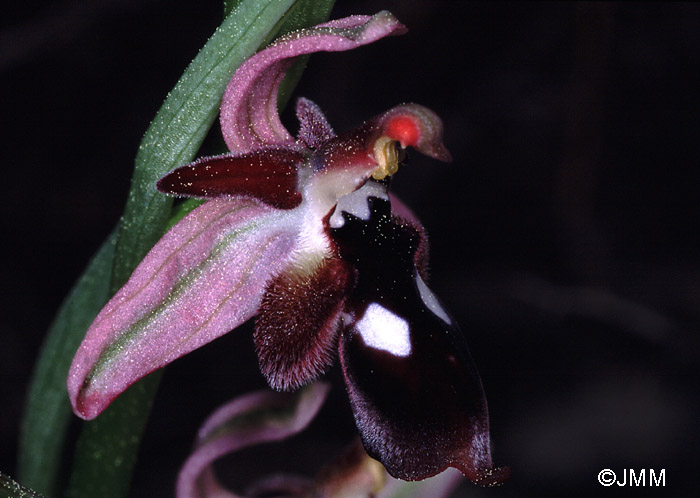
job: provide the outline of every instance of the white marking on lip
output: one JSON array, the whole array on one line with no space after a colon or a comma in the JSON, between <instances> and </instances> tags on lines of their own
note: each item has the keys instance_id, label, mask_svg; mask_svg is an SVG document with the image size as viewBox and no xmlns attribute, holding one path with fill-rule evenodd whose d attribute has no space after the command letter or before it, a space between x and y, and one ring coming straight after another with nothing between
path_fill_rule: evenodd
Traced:
<instances>
[{"instance_id":1,"label":"white marking on lip","mask_svg":"<svg viewBox=\"0 0 700 498\"><path fill-rule=\"evenodd\" d=\"M390 311L377 303L371 303L367 308L363 316L355 325L365 344L370 347L388 352L395 356L406 357L410 355L412 350L410 339L409 326L406 320Z\"/></svg>"}]
</instances>

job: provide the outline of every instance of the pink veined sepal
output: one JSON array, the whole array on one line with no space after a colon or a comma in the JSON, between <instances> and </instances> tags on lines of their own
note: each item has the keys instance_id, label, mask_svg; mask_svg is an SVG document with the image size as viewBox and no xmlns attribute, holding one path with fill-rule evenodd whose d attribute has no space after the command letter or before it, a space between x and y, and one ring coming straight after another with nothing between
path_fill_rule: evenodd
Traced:
<instances>
[{"instance_id":1,"label":"pink veined sepal","mask_svg":"<svg viewBox=\"0 0 700 498\"><path fill-rule=\"evenodd\" d=\"M197 208L174 227L159 241L134 271L130 279L106 305L90 327L73 361L68 378L69 396L75 413L86 419L93 419L117 396L140 378L191 351L230 331L256 314L269 280L286 267L295 248L298 224L290 219L290 211L280 211L247 197L226 201L213 200Z\"/></svg>"}]
</instances>

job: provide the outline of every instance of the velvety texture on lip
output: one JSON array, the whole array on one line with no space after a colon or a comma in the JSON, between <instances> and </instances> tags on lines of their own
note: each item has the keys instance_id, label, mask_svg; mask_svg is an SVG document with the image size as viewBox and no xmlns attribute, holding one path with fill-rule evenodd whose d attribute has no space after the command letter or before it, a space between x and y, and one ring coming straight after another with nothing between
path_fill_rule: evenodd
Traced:
<instances>
[{"instance_id":1,"label":"velvety texture on lip","mask_svg":"<svg viewBox=\"0 0 700 498\"><path fill-rule=\"evenodd\" d=\"M457 468L472 480L483 485L497 484L507 479L508 469L493 469L489 439L488 409L480 378L470 354L463 334L453 319L423 281L417 268L415 255L420 245L420 232L392 217L389 200L369 198L370 213L365 220L346 213L346 223L331 232L342 258L352 261L358 275L357 284L348 299L347 308L352 319L345 324L340 343L340 355L353 412L368 453L382 462L393 477L406 480L419 480L437 474L449 466ZM363 330L374 321L379 321L384 330ZM388 324L384 316L392 317Z\"/></svg>"}]
</instances>

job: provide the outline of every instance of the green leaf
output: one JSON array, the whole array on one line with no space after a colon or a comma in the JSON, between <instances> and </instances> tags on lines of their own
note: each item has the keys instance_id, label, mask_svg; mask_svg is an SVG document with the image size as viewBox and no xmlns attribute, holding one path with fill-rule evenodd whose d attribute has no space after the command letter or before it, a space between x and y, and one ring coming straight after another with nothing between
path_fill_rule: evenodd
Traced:
<instances>
[{"instance_id":1,"label":"green leaf","mask_svg":"<svg viewBox=\"0 0 700 498\"><path fill-rule=\"evenodd\" d=\"M21 485L5 474L0 471L0 498L45 498L40 494Z\"/></svg>"},{"instance_id":2,"label":"green leaf","mask_svg":"<svg viewBox=\"0 0 700 498\"><path fill-rule=\"evenodd\" d=\"M66 391L66 380L71 361L88 327L110 295L109 287L116 237L114 231L98 251L65 300L49 330L37 362L28 394L20 437L19 474L21 481L42 493L53 494L66 431L71 415L71 411Z\"/></svg>"},{"instance_id":3,"label":"green leaf","mask_svg":"<svg viewBox=\"0 0 700 498\"><path fill-rule=\"evenodd\" d=\"M313 26L327 21L335 1L336 0L298 0L295 4L284 17L277 35L280 36L289 32L304 28Z\"/></svg>"},{"instance_id":4,"label":"green leaf","mask_svg":"<svg viewBox=\"0 0 700 498\"><path fill-rule=\"evenodd\" d=\"M237 6L242 0L223 0L224 16L225 17L227 17Z\"/></svg>"}]
</instances>

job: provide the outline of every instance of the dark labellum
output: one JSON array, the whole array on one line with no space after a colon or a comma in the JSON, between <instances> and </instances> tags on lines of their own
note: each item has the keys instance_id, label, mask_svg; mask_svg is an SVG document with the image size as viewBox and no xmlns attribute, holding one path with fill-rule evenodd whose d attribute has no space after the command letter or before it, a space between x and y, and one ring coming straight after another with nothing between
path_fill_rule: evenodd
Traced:
<instances>
[{"instance_id":1,"label":"dark labellum","mask_svg":"<svg viewBox=\"0 0 700 498\"><path fill-rule=\"evenodd\" d=\"M436 474L448 467L456 467L471 479L485 485L500 482L504 476L493 470L489 447L487 406L479 375L471 357L463 334L453 319L423 281L416 267L415 256L423 236L412 226L392 217L389 198L367 197L368 213L364 217L342 211L344 222L329 230L341 257L356 266L357 283L346 305L345 327L341 335L340 354L354 415L368 453L382 462L392 476L406 480L422 479Z\"/></svg>"}]
</instances>

